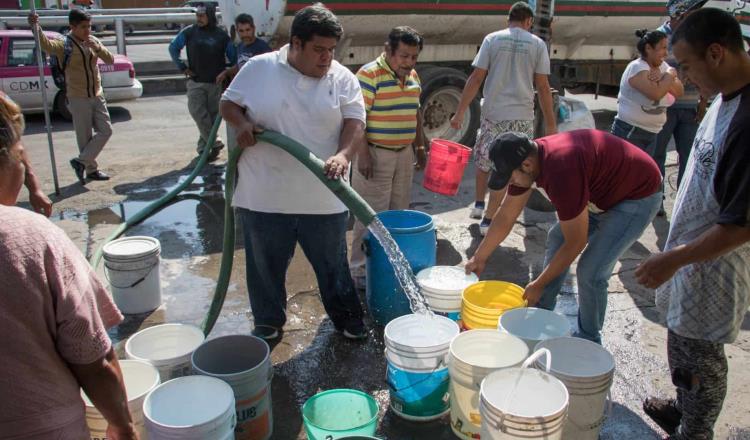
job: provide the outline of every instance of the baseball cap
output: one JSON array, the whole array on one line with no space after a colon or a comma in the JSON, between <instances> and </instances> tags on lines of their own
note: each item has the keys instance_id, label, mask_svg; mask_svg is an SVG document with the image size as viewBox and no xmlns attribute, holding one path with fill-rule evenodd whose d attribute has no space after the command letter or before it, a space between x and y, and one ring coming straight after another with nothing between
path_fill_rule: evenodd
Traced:
<instances>
[{"instance_id":1,"label":"baseball cap","mask_svg":"<svg viewBox=\"0 0 750 440\"><path fill-rule=\"evenodd\" d=\"M489 154L492 170L488 183L488 187L492 190L500 190L507 185L514 170L520 167L524 160L528 157L532 150L531 140L524 134L515 132L506 132L499 136L494 142L490 149Z\"/></svg>"}]
</instances>

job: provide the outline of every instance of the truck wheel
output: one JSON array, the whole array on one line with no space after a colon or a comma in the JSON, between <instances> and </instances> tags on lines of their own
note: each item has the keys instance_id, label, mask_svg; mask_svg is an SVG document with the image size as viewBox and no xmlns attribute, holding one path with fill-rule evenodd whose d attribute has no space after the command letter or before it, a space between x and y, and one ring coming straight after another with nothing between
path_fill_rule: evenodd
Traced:
<instances>
[{"instance_id":1,"label":"truck wheel","mask_svg":"<svg viewBox=\"0 0 750 440\"><path fill-rule=\"evenodd\" d=\"M464 73L452 68L427 66L419 71L422 83L422 91L420 100L422 109L424 134L428 141L434 138L447 139L468 146L473 146L476 136L476 132L479 127L481 110L478 98L473 101L465 113L464 122L460 130L455 130L450 125L450 120L456 112L467 77Z\"/></svg>"},{"instance_id":2,"label":"truck wheel","mask_svg":"<svg viewBox=\"0 0 750 440\"><path fill-rule=\"evenodd\" d=\"M67 121L72 121L72 115L68 107L67 102L66 94L64 91L60 91L55 97L53 106L56 113L60 116Z\"/></svg>"}]
</instances>

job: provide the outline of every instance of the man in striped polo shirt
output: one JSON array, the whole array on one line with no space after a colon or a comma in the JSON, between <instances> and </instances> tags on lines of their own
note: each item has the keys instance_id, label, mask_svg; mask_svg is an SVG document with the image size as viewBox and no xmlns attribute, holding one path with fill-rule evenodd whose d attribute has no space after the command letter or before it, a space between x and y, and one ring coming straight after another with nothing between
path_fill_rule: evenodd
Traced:
<instances>
[{"instance_id":1,"label":"man in striped polo shirt","mask_svg":"<svg viewBox=\"0 0 750 440\"><path fill-rule=\"evenodd\" d=\"M392 29L385 44L384 52L375 60L363 66L357 73L366 107L366 134L357 157L357 165L353 172L352 187L378 212L386 210L405 209L409 208L415 156L419 168L424 166L426 159L421 121L419 114L421 88L419 78L414 68L423 45L423 37L415 30L406 26L400 26ZM364 289L366 258L361 248L365 227L359 221L355 223L350 268L356 287Z\"/></svg>"}]
</instances>

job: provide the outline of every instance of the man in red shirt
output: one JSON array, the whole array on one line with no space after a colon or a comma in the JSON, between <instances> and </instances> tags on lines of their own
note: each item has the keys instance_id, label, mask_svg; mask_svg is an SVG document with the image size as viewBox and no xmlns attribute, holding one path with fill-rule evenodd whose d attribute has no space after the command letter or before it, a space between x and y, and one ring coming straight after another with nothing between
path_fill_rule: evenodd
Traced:
<instances>
[{"instance_id":1,"label":"man in red shirt","mask_svg":"<svg viewBox=\"0 0 750 440\"><path fill-rule=\"evenodd\" d=\"M490 157L493 167L489 182L490 189L500 190L508 186L508 192L484 239L466 266L466 271L480 274L493 251L509 234L531 195L531 188L534 183L546 192L557 211L559 221L549 231L543 272L526 286L524 296L530 305L552 310L570 265L581 254L577 269L579 292L578 336L600 343L607 301L608 279L617 260L639 237L658 212L661 200L660 192L661 174L652 158L637 147L611 134L595 130L576 130L533 140L520 133L506 133L499 137L490 150Z\"/></svg>"}]
</instances>

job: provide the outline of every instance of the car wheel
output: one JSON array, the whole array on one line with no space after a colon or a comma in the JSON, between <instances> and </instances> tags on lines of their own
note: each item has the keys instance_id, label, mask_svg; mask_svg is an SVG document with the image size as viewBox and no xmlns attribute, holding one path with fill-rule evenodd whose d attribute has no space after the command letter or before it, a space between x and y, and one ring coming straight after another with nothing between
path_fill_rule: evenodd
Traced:
<instances>
[{"instance_id":1,"label":"car wheel","mask_svg":"<svg viewBox=\"0 0 750 440\"><path fill-rule=\"evenodd\" d=\"M59 115L66 121L72 121L72 115L68 107L66 94L64 91L60 91L56 96L54 102L54 111Z\"/></svg>"}]
</instances>

